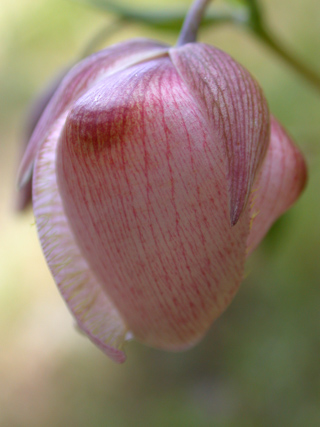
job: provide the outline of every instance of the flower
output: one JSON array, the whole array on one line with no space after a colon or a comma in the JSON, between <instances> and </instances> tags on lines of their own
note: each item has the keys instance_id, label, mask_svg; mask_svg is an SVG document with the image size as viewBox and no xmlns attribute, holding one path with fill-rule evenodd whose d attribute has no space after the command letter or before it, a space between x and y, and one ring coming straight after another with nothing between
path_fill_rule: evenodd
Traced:
<instances>
[{"instance_id":1,"label":"flower","mask_svg":"<svg viewBox=\"0 0 320 427\"><path fill-rule=\"evenodd\" d=\"M299 196L306 181L306 167L302 156L280 125L270 115L265 98L258 84L246 70L225 53L211 46L199 43L190 43L174 48L152 41L139 39L115 45L85 59L68 73L45 110L34 132L22 163L20 175L22 183L26 183L33 169L33 204L39 236L45 257L60 291L82 330L108 355L119 363L124 361L123 343L132 337L154 347L176 351L190 347L204 335L212 323L230 303L243 279L245 257L260 241L270 226Z\"/></svg>"}]
</instances>

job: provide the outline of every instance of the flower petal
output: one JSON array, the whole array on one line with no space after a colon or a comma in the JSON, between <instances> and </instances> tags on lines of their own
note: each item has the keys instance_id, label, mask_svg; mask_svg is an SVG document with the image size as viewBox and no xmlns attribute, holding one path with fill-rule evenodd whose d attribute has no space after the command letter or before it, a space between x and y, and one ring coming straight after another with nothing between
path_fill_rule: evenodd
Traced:
<instances>
[{"instance_id":1,"label":"flower petal","mask_svg":"<svg viewBox=\"0 0 320 427\"><path fill-rule=\"evenodd\" d=\"M248 72L225 53L211 46L199 43L192 43L181 47L170 49L169 54L178 72L193 95L195 100L211 125L211 131L221 143L227 170L230 211L230 217L232 225L236 224L247 203L252 184L265 155L269 140L269 111L261 89L257 83Z\"/></svg>"},{"instance_id":2,"label":"flower petal","mask_svg":"<svg viewBox=\"0 0 320 427\"><path fill-rule=\"evenodd\" d=\"M42 92L35 99L28 112L26 124L25 135L23 142L22 140L23 145L22 149L23 149L22 153L23 155L35 128L43 112L65 76L68 70L64 70L59 73ZM16 198L16 202L15 206L17 211L22 211L27 209L31 205L32 199L32 174L30 174L30 178L25 183L23 187L19 190Z\"/></svg>"},{"instance_id":3,"label":"flower petal","mask_svg":"<svg viewBox=\"0 0 320 427\"><path fill-rule=\"evenodd\" d=\"M248 254L250 254L260 242L276 219L286 211L296 200L304 188L307 180L307 171L305 162L301 153L294 144L281 125L272 116L271 121L271 138L269 147L266 158L261 171L254 186L254 191L252 195L250 211L251 209L252 224L247 244L248 248Z\"/></svg>"},{"instance_id":4,"label":"flower petal","mask_svg":"<svg viewBox=\"0 0 320 427\"><path fill-rule=\"evenodd\" d=\"M33 204L40 241L48 264L61 293L77 321L78 325L89 337L99 347L116 362L124 362L126 356L121 349L127 333L127 328L113 305L108 299L81 253L75 241L64 212L57 186L55 166L57 142L66 117L62 117L55 123L54 128L42 146L37 157L34 171Z\"/></svg>"},{"instance_id":5,"label":"flower petal","mask_svg":"<svg viewBox=\"0 0 320 427\"><path fill-rule=\"evenodd\" d=\"M137 39L114 45L102 51L95 53L74 66L64 79L43 114L31 138L20 167L18 181L20 188L24 185L30 177L35 156L42 143L48 134L52 125L68 107L97 81L107 75L127 67L151 57L167 53L167 48L165 45L152 41L144 39Z\"/></svg>"},{"instance_id":6,"label":"flower petal","mask_svg":"<svg viewBox=\"0 0 320 427\"><path fill-rule=\"evenodd\" d=\"M168 57L137 65L111 76L98 84L77 101L68 117L58 150L57 165L58 183L65 210L79 245L91 268L125 320L135 337L147 344L164 349L180 350L196 343L231 301L243 277L246 241L249 230L249 216L247 211L232 229L228 217L228 202L223 155L220 145L211 135L204 117Z\"/></svg>"}]
</instances>

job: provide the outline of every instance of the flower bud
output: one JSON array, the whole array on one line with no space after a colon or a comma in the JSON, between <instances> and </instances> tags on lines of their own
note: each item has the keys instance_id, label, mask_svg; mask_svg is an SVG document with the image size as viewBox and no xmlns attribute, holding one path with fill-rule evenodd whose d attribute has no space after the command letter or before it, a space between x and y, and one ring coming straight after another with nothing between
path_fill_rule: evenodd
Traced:
<instances>
[{"instance_id":1,"label":"flower bud","mask_svg":"<svg viewBox=\"0 0 320 427\"><path fill-rule=\"evenodd\" d=\"M175 351L190 347L200 339L233 298L242 280L247 251L256 246L274 220L292 204L302 190L306 174L303 158L282 129L270 115L265 98L258 84L246 70L225 53L213 47L198 42L172 48L152 41L138 39L116 45L89 57L72 69L61 83L34 131L21 167L21 181L26 183L34 165L33 204L40 241L48 264L62 294L79 325L89 338L117 362L124 362L123 343L131 337L154 347Z\"/></svg>"}]
</instances>

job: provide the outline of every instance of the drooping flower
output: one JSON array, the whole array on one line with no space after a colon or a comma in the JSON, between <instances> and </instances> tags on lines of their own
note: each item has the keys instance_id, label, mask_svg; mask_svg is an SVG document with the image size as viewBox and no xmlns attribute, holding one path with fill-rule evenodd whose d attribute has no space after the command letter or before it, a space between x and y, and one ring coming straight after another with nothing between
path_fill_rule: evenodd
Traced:
<instances>
[{"instance_id":1,"label":"drooping flower","mask_svg":"<svg viewBox=\"0 0 320 427\"><path fill-rule=\"evenodd\" d=\"M211 46L199 43L192 43L172 48L157 42L139 39L113 46L89 57L72 69L62 82L42 116L32 136L21 167L21 182L26 183L33 168L33 204L40 241L48 264L59 288L81 329L107 354L118 362L124 361L123 342L132 337L154 347L175 351L190 347L200 339L233 298L242 280L246 255L257 245L270 226L298 197L305 183L306 171L303 157L277 122L270 115L265 98L258 84L246 70L225 53Z\"/></svg>"}]
</instances>

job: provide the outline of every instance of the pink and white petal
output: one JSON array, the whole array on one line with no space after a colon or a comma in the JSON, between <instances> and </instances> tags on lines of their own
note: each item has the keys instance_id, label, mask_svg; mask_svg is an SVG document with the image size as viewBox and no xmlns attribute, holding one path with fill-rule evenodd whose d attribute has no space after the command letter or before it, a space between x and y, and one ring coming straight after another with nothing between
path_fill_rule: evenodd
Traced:
<instances>
[{"instance_id":1,"label":"pink and white petal","mask_svg":"<svg viewBox=\"0 0 320 427\"><path fill-rule=\"evenodd\" d=\"M68 70L65 69L57 75L35 99L32 105L31 104L29 110L27 113L26 127L24 131L25 135L24 139L22 142L22 153L23 155L35 128L42 114L53 95L56 91L62 80L65 76ZM32 173L29 179L25 183L23 187L17 193L15 207L17 211L22 211L27 209L32 202Z\"/></svg>"},{"instance_id":2,"label":"pink and white petal","mask_svg":"<svg viewBox=\"0 0 320 427\"><path fill-rule=\"evenodd\" d=\"M67 119L58 150L57 165L58 183L65 210L79 245L88 262L137 339L155 347L172 350L181 350L196 343L231 301L243 277L246 241L249 230L249 214L245 212L235 227L230 226L225 167L220 143L213 138L201 112L168 57L137 65L106 79L78 100Z\"/></svg>"},{"instance_id":3,"label":"pink and white petal","mask_svg":"<svg viewBox=\"0 0 320 427\"><path fill-rule=\"evenodd\" d=\"M272 116L271 121L271 138L269 147L266 158L259 176L254 186L250 207L252 222L251 228L247 244L247 248L248 255L256 248L276 219L284 213L296 200L304 189L307 179L307 168L302 154L294 144L291 139L281 125Z\"/></svg>"},{"instance_id":4,"label":"pink and white petal","mask_svg":"<svg viewBox=\"0 0 320 427\"><path fill-rule=\"evenodd\" d=\"M67 110L73 102L92 86L97 81L110 74L152 57L160 56L166 54L168 48L166 45L153 41L145 39L136 39L117 44L96 53L88 57L79 63L69 71L50 101L36 127L30 140L20 166L18 180L20 188L27 182L30 177L35 157L38 150L50 131L51 127L63 112Z\"/></svg>"},{"instance_id":5,"label":"pink and white petal","mask_svg":"<svg viewBox=\"0 0 320 427\"><path fill-rule=\"evenodd\" d=\"M33 189L33 204L38 232L43 251L50 269L62 295L75 318L80 329L102 350L115 361L120 363L125 361L125 355L121 349L127 335L127 329L122 319L113 305L107 297L87 263L75 241L63 208L57 185L55 165L56 161L56 148L60 134L65 122L65 117L62 117L54 126L51 133L44 142L37 156L34 172Z\"/></svg>"},{"instance_id":6,"label":"pink and white petal","mask_svg":"<svg viewBox=\"0 0 320 427\"><path fill-rule=\"evenodd\" d=\"M199 43L192 43L181 47L169 49L169 54L177 70L195 99L211 127L211 133L220 141L226 163L228 184L231 224L236 224L245 208L258 170L261 165L268 147L270 128L268 107L264 96L260 87L247 70L237 63L227 54L214 47Z\"/></svg>"}]
</instances>

